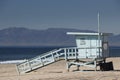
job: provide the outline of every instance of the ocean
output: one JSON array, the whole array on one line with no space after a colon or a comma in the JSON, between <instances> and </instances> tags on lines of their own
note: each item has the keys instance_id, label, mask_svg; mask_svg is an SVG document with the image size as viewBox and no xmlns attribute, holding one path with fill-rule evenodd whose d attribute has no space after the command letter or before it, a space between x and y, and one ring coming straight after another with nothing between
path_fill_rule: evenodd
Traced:
<instances>
[{"instance_id":1,"label":"ocean","mask_svg":"<svg viewBox=\"0 0 120 80\"><path fill-rule=\"evenodd\" d=\"M57 48L64 48L62 47L0 47L0 61L14 60L18 60L29 59L44 53ZM110 47L109 49L110 53L110 57L120 57L120 47Z\"/></svg>"}]
</instances>

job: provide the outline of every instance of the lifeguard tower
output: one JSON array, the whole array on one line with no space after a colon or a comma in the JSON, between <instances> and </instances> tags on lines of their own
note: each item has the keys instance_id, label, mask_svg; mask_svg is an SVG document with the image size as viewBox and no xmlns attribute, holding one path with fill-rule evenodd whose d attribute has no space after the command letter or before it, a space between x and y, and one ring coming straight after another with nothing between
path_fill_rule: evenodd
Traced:
<instances>
[{"instance_id":1,"label":"lifeguard tower","mask_svg":"<svg viewBox=\"0 0 120 80\"><path fill-rule=\"evenodd\" d=\"M107 38L109 34L107 33L88 33L72 32L67 32L68 35L73 35L77 38L76 39L77 52L76 55L77 55L75 60L74 57L72 61L70 60L72 59L67 59L67 56L66 59L68 62L68 64L67 67L69 71L70 66L75 65L79 66L78 67L82 66L86 66L95 68L96 69L99 64L104 62L105 63L106 58L109 57L109 51L108 42L108 38Z\"/></svg>"},{"instance_id":2,"label":"lifeguard tower","mask_svg":"<svg viewBox=\"0 0 120 80\"><path fill-rule=\"evenodd\" d=\"M72 35L76 37L76 47L61 48L52 50L52 51L47 52L30 59L27 59L26 61L16 65L17 67L17 71L18 69L19 74L26 73L48 65L52 63L54 63L62 59L65 59L67 63L67 67L68 71L69 69L72 65L74 65L78 66L78 68L81 66L86 66L91 67L97 69L95 68L101 64L99 63L105 63L106 58L109 57L109 52L108 41L107 39L108 33L88 33L72 32L67 32L68 35Z\"/></svg>"}]
</instances>

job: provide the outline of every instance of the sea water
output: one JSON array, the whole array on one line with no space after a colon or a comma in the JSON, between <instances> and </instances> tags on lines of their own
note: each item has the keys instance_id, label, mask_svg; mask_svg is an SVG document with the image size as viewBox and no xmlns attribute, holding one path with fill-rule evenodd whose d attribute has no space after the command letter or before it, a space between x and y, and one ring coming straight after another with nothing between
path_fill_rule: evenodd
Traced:
<instances>
[{"instance_id":1,"label":"sea water","mask_svg":"<svg viewBox=\"0 0 120 80\"><path fill-rule=\"evenodd\" d=\"M24 61L24 60L32 58L41 54L45 53L54 49L60 48L62 47L0 47L0 62L5 61L11 61L12 60L14 62L18 61L16 60L20 60ZM120 47L110 47L109 49L110 53L110 57L120 57Z\"/></svg>"},{"instance_id":2,"label":"sea water","mask_svg":"<svg viewBox=\"0 0 120 80\"><path fill-rule=\"evenodd\" d=\"M120 57L120 47L110 47L109 49L109 53L110 57Z\"/></svg>"},{"instance_id":3,"label":"sea water","mask_svg":"<svg viewBox=\"0 0 120 80\"><path fill-rule=\"evenodd\" d=\"M52 50L55 49L60 48L58 47L0 47L0 61L9 60L16 60L27 59L32 58L39 55Z\"/></svg>"}]
</instances>

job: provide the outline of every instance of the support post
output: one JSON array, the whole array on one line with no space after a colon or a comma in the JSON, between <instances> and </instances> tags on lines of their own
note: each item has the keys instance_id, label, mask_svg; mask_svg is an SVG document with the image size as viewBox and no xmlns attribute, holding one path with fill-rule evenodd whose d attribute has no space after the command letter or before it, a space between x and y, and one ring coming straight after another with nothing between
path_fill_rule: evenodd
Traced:
<instances>
[{"instance_id":1,"label":"support post","mask_svg":"<svg viewBox=\"0 0 120 80\"><path fill-rule=\"evenodd\" d=\"M55 61L55 59L53 53L51 53L54 63Z\"/></svg>"},{"instance_id":2,"label":"support post","mask_svg":"<svg viewBox=\"0 0 120 80\"><path fill-rule=\"evenodd\" d=\"M56 52L57 58L56 56L57 60L60 60L60 56L59 56L58 52Z\"/></svg>"},{"instance_id":3,"label":"support post","mask_svg":"<svg viewBox=\"0 0 120 80\"><path fill-rule=\"evenodd\" d=\"M43 62L40 56L40 61L42 65L43 66L44 66Z\"/></svg>"},{"instance_id":4,"label":"support post","mask_svg":"<svg viewBox=\"0 0 120 80\"><path fill-rule=\"evenodd\" d=\"M66 64L67 70L69 72L70 65L68 61Z\"/></svg>"},{"instance_id":5,"label":"support post","mask_svg":"<svg viewBox=\"0 0 120 80\"><path fill-rule=\"evenodd\" d=\"M80 65L77 65L77 71L81 70L79 69Z\"/></svg>"},{"instance_id":6,"label":"support post","mask_svg":"<svg viewBox=\"0 0 120 80\"><path fill-rule=\"evenodd\" d=\"M65 55L65 59L67 62L67 49L65 47L64 51Z\"/></svg>"},{"instance_id":7,"label":"support post","mask_svg":"<svg viewBox=\"0 0 120 80\"><path fill-rule=\"evenodd\" d=\"M29 64L29 69L32 70L31 64L30 64L29 60L27 60L28 66Z\"/></svg>"},{"instance_id":8,"label":"support post","mask_svg":"<svg viewBox=\"0 0 120 80\"><path fill-rule=\"evenodd\" d=\"M77 49L75 47L75 57L77 60Z\"/></svg>"},{"instance_id":9,"label":"support post","mask_svg":"<svg viewBox=\"0 0 120 80\"><path fill-rule=\"evenodd\" d=\"M94 62L95 70L96 72L97 70L97 63L96 58Z\"/></svg>"},{"instance_id":10,"label":"support post","mask_svg":"<svg viewBox=\"0 0 120 80\"><path fill-rule=\"evenodd\" d=\"M20 75L20 71L18 67L18 65L16 65L16 70L18 74L19 75Z\"/></svg>"}]
</instances>

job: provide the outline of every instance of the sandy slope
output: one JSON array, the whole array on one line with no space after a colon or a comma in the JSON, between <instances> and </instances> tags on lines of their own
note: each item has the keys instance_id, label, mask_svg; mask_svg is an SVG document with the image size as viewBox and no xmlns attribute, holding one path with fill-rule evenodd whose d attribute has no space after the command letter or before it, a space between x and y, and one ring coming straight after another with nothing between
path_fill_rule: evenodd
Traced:
<instances>
[{"instance_id":1,"label":"sandy slope","mask_svg":"<svg viewBox=\"0 0 120 80\"><path fill-rule=\"evenodd\" d=\"M51 64L42 68L39 69L32 72L20 75L19 76L16 70L16 66L13 64L0 64L0 80L120 80L120 58L108 58L107 61L113 61L114 69L114 71L94 71L94 69L85 67L82 67L79 69L83 70L87 70L85 71L74 71L76 70L76 66L73 66L70 70L70 72L67 72L66 69L66 65L65 61L60 61L53 64ZM99 70L99 67L98 68Z\"/></svg>"}]
</instances>

